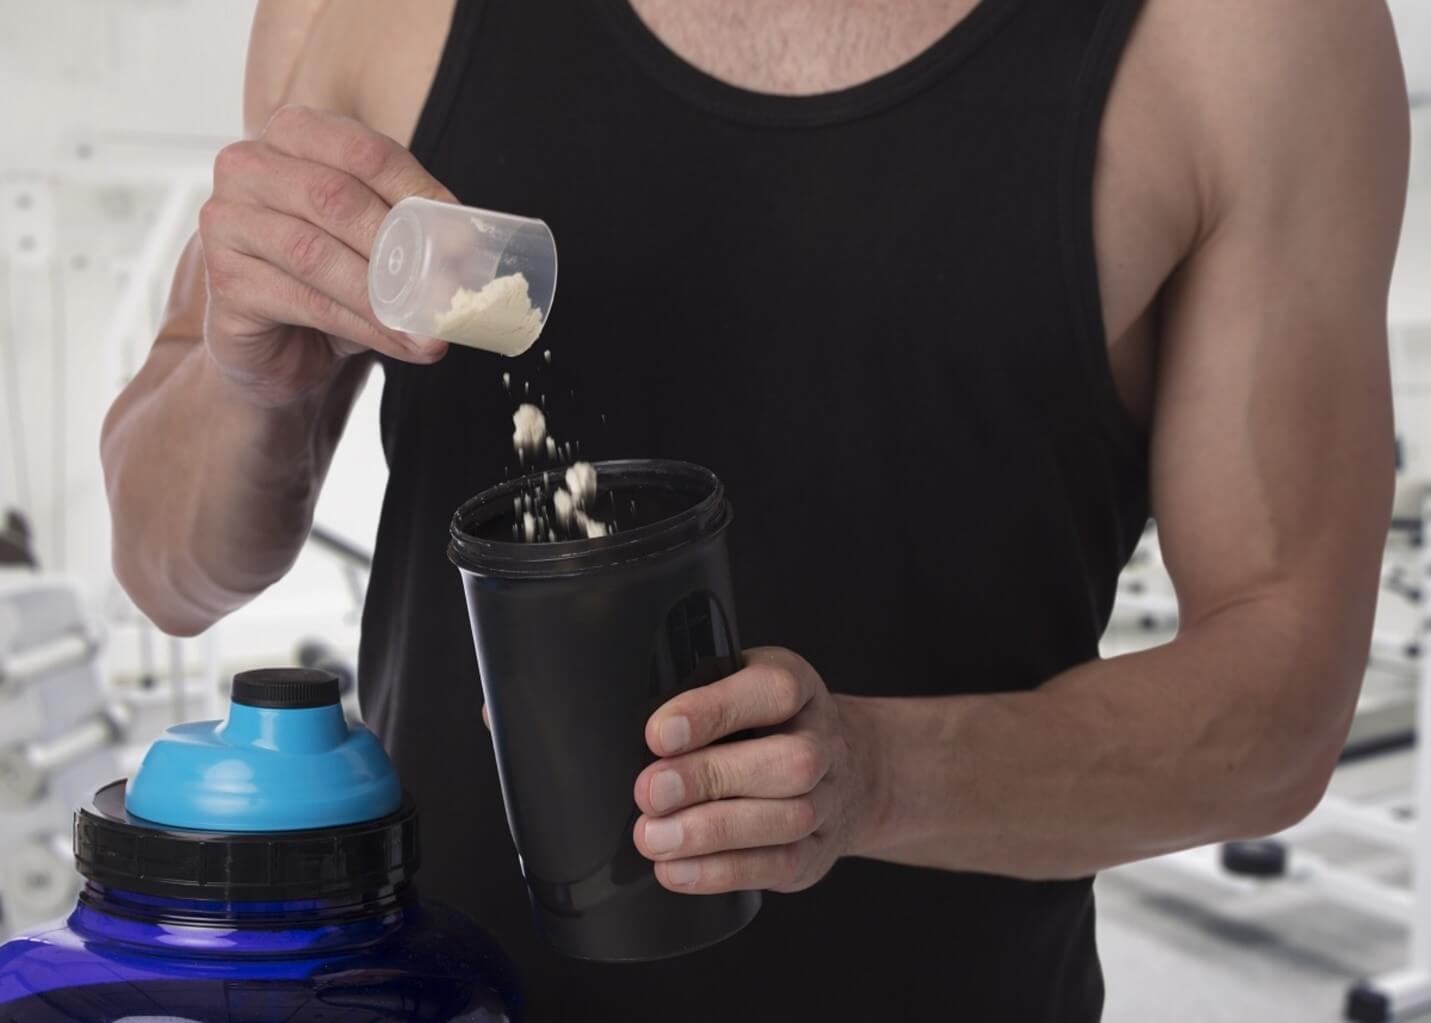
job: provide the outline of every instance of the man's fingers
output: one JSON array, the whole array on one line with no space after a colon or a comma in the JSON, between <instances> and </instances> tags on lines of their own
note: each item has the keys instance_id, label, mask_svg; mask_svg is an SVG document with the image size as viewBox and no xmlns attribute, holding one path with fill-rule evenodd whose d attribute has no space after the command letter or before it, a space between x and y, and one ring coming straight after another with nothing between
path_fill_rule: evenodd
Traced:
<instances>
[{"instance_id":1,"label":"man's fingers","mask_svg":"<svg viewBox=\"0 0 1431 1023\"><path fill-rule=\"evenodd\" d=\"M231 284L232 300L234 307L250 315L266 309L300 310L307 318L274 320L313 327L409 362L432 362L444 349L440 345L386 329L375 319L366 293L366 263L345 245L310 223L270 210L210 198L201 212L201 235L210 252L210 286L218 279ZM226 269L245 257L282 272L276 275L254 269L251 263L240 263L252 276L235 273L236 281L229 281ZM318 326L312 319L344 325L343 332ZM339 309L328 310L323 298Z\"/></svg>"},{"instance_id":2,"label":"man's fingers","mask_svg":"<svg viewBox=\"0 0 1431 1023\"><path fill-rule=\"evenodd\" d=\"M445 352L445 346L425 348L401 343L329 296L292 277L270 263L234 250L209 260L208 281L210 292L209 317L216 318L212 325L228 336L239 337L272 324L289 324L308 327L337 338L346 339L405 362L424 364L435 362Z\"/></svg>"},{"instance_id":3,"label":"man's fingers","mask_svg":"<svg viewBox=\"0 0 1431 1023\"><path fill-rule=\"evenodd\" d=\"M788 657L777 657L764 649L747 652L747 667L720 681L685 692L673 698L655 712L646 725L646 740L651 750L659 756L668 756L704 746L716 740L747 729L778 725L795 717L816 694L817 684L812 671Z\"/></svg>"},{"instance_id":4,"label":"man's fingers","mask_svg":"<svg viewBox=\"0 0 1431 1023\"><path fill-rule=\"evenodd\" d=\"M368 298L366 261L345 244L309 222L269 209L210 201L209 205L233 206L230 212L218 211L207 213L206 222L213 225L209 235L238 251L273 264L295 279L327 295L405 347L413 347L405 335L385 329L374 315Z\"/></svg>"},{"instance_id":5,"label":"man's fingers","mask_svg":"<svg viewBox=\"0 0 1431 1023\"><path fill-rule=\"evenodd\" d=\"M782 798L800 796L813 790L830 770L830 759L821 743L810 732L798 731L710 746L680 757L661 760L643 770L636 780L635 801L645 814L660 815L700 803L737 797Z\"/></svg>"},{"instance_id":6,"label":"man's fingers","mask_svg":"<svg viewBox=\"0 0 1431 1023\"><path fill-rule=\"evenodd\" d=\"M746 890L798 891L818 880L819 836L812 836L792 844L681 859L656 863L654 868L657 879L665 887L673 891L692 894L710 894Z\"/></svg>"},{"instance_id":7,"label":"man's fingers","mask_svg":"<svg viewBox=\"0 0 1431 1023\"><path fill-rule=\"evenodd\" d=\"M733 799L692 807L666 817L641 816L634 827L633 838L638 849L647 858L658 861L707 855L719 852L795 843L815 833L829 817L833 808L833 786L824 785L805 795L787 799Z\"/></svg>"},{"instance_id":8,"label":"man's fingers","mask_svg":"<svg viewBox=\"0 0 1431 1023\"><path fill-rule=\"evenodd\" d=\"M370 254L378 229L392 206L368 185L345 170L313 161L296 158L262 142L239 142L223 148L215 163L215 197L267 207L306 221L325 230L366 260Z\"/></svg>"},{"instance_id":9,"label":"man's fingers","mask_svg":"<svg viewBox=\"0 0 1431 1023\"><path fill-rule=\"evenodd\" d=\"M414 195L445 201L455 201L451 193L425 170L412 154L391 138L371 130L357 121L324 111L291 105L282 107L271 117L262 134L262 140L288 155L336 167L359 179L391 205Z\"/></svg>"}]
</instances>

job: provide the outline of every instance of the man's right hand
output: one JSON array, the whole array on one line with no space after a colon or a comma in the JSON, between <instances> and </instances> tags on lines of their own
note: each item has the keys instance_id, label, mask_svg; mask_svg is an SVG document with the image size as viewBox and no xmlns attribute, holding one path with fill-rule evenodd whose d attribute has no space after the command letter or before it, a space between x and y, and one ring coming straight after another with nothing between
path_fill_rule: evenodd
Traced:
<instances>
[{"instance_id":1,"label":"man's right hand","mask_svg":"<svg viewBox=\"0 0 1431 1023\"><path fill-rule=\"evenodd\" d=\"M277 109L257 138L232 144L222 150L215 161L213 193L200 212L200 235L208 294L203 339L218 369L250 400L269 407L287 404L330 380L343 358L370 349L410 363L429 364L444 356L445 343L386 329L374 316L367 296L368 258L380 224L394 203L413 194L443 201L456 201L401 145L349 118L298 106Z\"/></svg>"}]
</instances>

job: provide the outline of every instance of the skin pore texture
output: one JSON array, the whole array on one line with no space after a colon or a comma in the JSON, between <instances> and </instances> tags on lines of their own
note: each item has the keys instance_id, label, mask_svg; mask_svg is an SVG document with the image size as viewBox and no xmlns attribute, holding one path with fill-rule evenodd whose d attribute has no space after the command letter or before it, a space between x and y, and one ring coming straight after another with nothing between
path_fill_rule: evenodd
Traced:
<instances>
[{"instance_id":1,"label":"skin pore texture","mask_svg":"<svg viewBox=\"0 0 1431 1023\"><path fill-rule=\"evenodd\" d=\"M635 780L635 842L674 891L809 887L842 855L1035 878L1069 877L1181 847L1279 830L1319 800L1346 735L1365 659L1393 475L1384 311L1407 174L1407 102L1389 16L1381 0L1148 0L1113 86L1101 135L1094 189L1094 234L1110 363L1125 408L1150 434L1152 501L1183 621L1176 640L1150 651L1080 665L1031 692L925 698L855 698L832 693L798 651L751 650L743 672L675 698L651 716L646 741L659 758ZM367 222L403 194L443 192L369 130L407 144L441 50L451 3L262 3L248 61L248 142L223 160L209 217L178 271L167 319L147 365L110 410L103 451L115 527L116 572L138 604L168 631L195 633L282 576L302 543L324 472L374 347L417 362L441 358L442 349L370 330L359 308L320 318L323 301L264 299L305 294L298 279L341 296L366 259ZM850 86L908 61L969 13L972 0L632 0L638 14L672 50L698 68L746 89L803 94ZM345 252L289 222L296 218L342 236ZM711 744L748 727L768 730L760 738Z\"/></svg>"}]
</instances>

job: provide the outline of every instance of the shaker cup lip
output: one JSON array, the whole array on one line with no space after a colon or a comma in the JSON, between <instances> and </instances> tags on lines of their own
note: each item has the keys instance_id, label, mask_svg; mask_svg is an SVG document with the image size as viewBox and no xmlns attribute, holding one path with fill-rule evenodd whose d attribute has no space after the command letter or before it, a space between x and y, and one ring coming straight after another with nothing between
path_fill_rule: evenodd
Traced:
<instances>
[{"instance_id":1,"label":"shaker cup lip","mask_svg":"<svg viewBox=\"0 0 1431 1023\"><path fill-rule=\"evenodd\" d=\"M623 459L594 462L600 487L605 491L614 480L615 487L638 492L642 489L683 492L691 497L691 505L663 519L600 537L540 542L488 538L478 535L477 528L510 511L514 497L540 482L548 486L561 483L564 467L535 472L489 488L466 501L454 513L450 526L449 560L460 569L484 577L546 577L582 574L649 557L725 530L733 516L720 479L710 470L694 463L662 459Z\"/></svg>"}]
</instances>

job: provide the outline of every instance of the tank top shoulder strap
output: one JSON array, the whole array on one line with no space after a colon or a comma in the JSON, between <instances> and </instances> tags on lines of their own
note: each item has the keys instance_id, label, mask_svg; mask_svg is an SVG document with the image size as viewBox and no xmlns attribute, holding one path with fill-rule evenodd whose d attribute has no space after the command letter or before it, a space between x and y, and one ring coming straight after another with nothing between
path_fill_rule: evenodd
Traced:
<instances>
[{"instance_id":1,"label":"tank top shoulder strap","mask_svg":"<svg viewBox=\"0 0 1431 1023\"><path fill-rule=\"evenodd\" d=\"M1107 101L1119 64L1144 0L1099 0L1084 4L1086 40L1073 82L1060 152L1059 226L1076 349L1103 434L1124 454L1140 454L1144 431L1131 419L1116 390L1109 360L1093 227L1094 181L1099 142Z\"/></svg>"},{"instance_id":2,"label":"tank top shoulder strap","mask_svg":"<svg viewBox=\"0 0 1431 1023\"><path fill-rule=\"evenodd\" d=\"M487 0L455 0L451 23L435 75L419 117L409 148L419 161L426 164L445 133L458 103L463 79L471 64L470 57L475 49Z\"/></svg>"}]
</instances>

